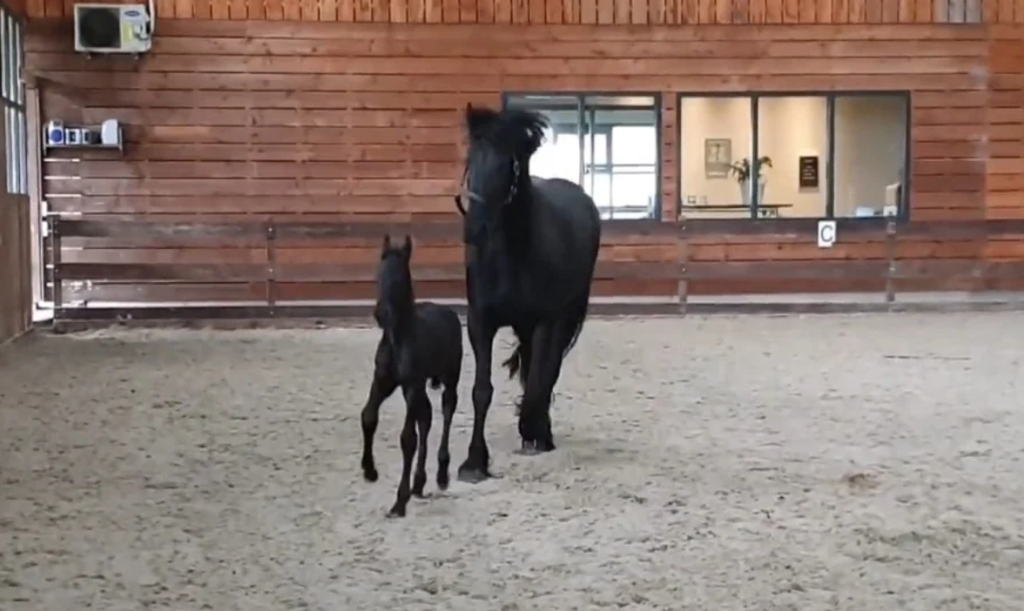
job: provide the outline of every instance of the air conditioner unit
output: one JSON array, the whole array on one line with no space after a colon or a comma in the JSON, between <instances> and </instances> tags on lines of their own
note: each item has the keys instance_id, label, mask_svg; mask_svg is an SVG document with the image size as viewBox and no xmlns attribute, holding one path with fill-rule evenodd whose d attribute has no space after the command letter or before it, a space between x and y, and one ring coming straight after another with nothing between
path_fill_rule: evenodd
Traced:
<instances>
[{"instance_id":1,"label":"air conditioner unit","mask_svg":"<svg viewBox=\"0 0 1024 611\"><path fill-rule=\"evenodd\" d=\"M148 4L117 4L83 3L74 5L74 18L75 50L79 52L110 54L133 54L137 56L150 50L152 45L152 36L154 29L155 13L152 1Z\"/></svg>"}]
</instances>

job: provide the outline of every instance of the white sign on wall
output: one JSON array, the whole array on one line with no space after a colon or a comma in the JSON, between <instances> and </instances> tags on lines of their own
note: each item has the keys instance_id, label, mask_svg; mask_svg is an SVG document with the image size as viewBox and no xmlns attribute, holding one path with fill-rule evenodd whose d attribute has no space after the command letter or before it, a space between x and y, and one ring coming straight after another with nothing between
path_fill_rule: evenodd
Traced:
<instances>
[{"instance_id":1,"label":"white sign on wall","mask_svg":"<svg viewBox=\"0 0 1024 611\"><path fill-rule=\"evenodd\" d=\"M836 220L822 220L818 222L817 237L817 243L819 248L830 248L834 245L836 238Z\"/></svg>"}]
</instances>

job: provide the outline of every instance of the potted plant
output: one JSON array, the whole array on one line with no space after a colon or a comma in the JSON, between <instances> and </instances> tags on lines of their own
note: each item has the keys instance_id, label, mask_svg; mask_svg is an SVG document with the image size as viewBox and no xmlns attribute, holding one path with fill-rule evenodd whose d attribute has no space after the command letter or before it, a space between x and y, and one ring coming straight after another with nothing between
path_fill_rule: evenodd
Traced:
<instances>
[{"instance_id":1,"label":"potted plant","mask_svg":"<svg viewBox=\"0 0 1024 611\"><path fill-rule=\"evenodd\" d=\"M752 170L749 158L745 157L744 158L731 164L730 170L737 178L741 192L742 204L748 206L751 204L751 198L752 192L750 182L750 177ZM758 199L759 203L764 202L764 195L766 180L764 173L759 171L758 190ZM758 161L760 168L772 167L772 162L770 156L761 156Z\"/></svg>"}]
</instances>

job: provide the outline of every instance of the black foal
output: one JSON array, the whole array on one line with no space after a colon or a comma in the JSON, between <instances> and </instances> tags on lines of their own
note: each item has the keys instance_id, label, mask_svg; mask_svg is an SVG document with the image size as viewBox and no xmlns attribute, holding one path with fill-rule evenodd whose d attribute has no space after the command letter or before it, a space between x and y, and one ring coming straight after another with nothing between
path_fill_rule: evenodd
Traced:
<instances>
[{"instance_id":1,"label":"black foal","mask_svg":"<svg viewBox=\"0 0 1024 611\"><path fill-rule=\"evenodd\" d=\"M452 308L428 302L416 303L410 269L412 244L408 235L400 248L392 248L390 236L385 236L377 278L378 294L374 316L383 333L376 350L374 375L368 398L361 414L364 444L362 464L365 479L374 483L378 478L373 456L373 440L378 424L380 406L400 385L406 402L406 416L400 439L403 458L403 468L395 502L387 517L404 517L411 494L422 498L426 479L427 442L432 420L432 407L426 392L427 379L434 389L444 386L442 397L443 428L438 457L437 485L442 491L448 487L450 458L449 447L450 428L457 403L457 388L460 377L463 353L461 322ZM410 489L411 460L419 449L414 481Z\"/></svg>"}]
</instances>

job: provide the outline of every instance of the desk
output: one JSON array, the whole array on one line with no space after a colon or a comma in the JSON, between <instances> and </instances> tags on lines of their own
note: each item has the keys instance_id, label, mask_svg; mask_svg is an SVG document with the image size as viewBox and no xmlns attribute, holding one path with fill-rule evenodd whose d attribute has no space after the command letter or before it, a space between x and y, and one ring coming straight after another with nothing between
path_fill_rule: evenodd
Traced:
<instances>
[{"instance_id":1,"label":"desk","mask_svg":"<svg viewBox=\"0 0 1024 611\"><path fill-rule=\"evenodd\" d=\"M689 205L680 205L680 216L687 215L698 217L703 213L734 213L736 218L741 218L748 217L752 206L741 204L723 204ZM787 208L791 208L793 204L771 204L766 203L758 205L758 218L778 218L780 209Z\"/></svg>"}]
</instances>

